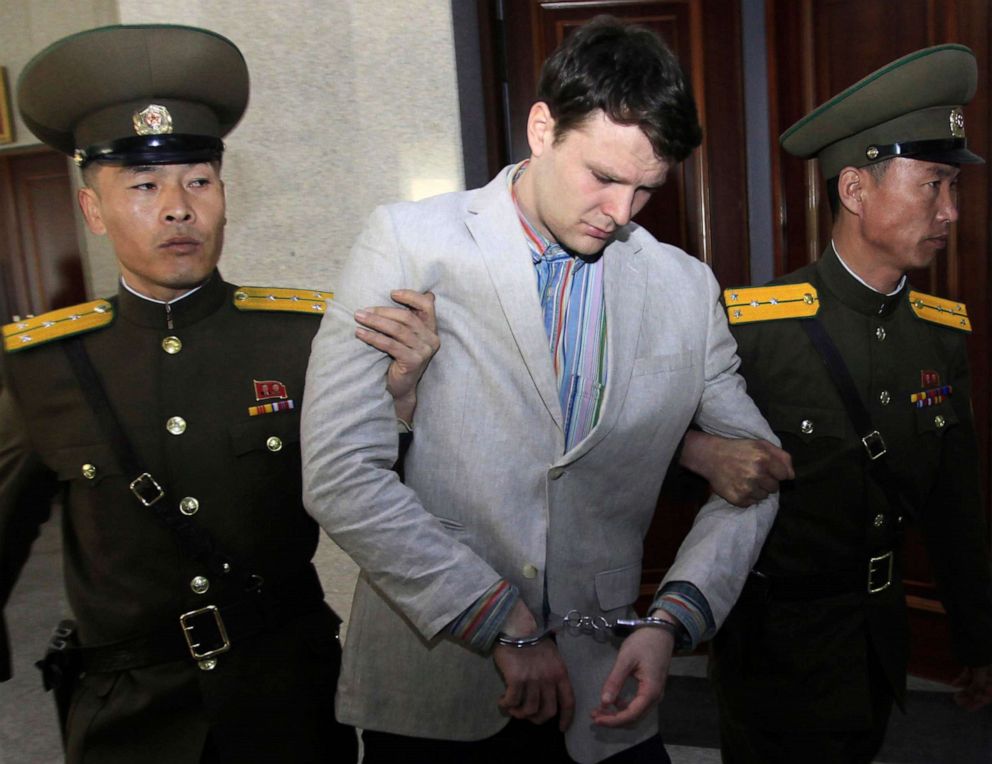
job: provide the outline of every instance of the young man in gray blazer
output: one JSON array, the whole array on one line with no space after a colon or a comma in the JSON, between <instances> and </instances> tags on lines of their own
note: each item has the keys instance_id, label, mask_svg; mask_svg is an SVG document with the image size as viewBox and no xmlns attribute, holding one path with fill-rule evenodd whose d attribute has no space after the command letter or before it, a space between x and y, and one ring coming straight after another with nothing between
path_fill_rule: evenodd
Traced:
<instances>
[{"instance_id":1,"label":"young man in gray blazer","mask_svg":"<svg viewBox=\"0 0 992 764\"><path fill-rule=\"evenodd\" d=\"M745 512L715 499L702 509L644 620L631 609L639 594L643 541L667 467L689 423L729 437L775 438L746 394L714 278L705 265L629 222L676 165L701 143L691 90L675 57L652 32L602 18L575 32L546 64L528 123L530 161L505 169L485 188L380 208L373 213L343 272L337 295L345 305L375 304L388 297L383 286L399 282L436 293L441 350L420 381L417 438L406 460L406 485L390 469L396 458L395 417L381 381L387 360L351 337L349 324L328 314L314 342L302 429L307 510L361 566L337 700L338 719L365 729L366 762L668 761L651 709L662 695L672 651L710 637L735 600L775 515L776 495ZM607 627L618 619L635 619L626 639Z\"/></svg>"}]
</instances>

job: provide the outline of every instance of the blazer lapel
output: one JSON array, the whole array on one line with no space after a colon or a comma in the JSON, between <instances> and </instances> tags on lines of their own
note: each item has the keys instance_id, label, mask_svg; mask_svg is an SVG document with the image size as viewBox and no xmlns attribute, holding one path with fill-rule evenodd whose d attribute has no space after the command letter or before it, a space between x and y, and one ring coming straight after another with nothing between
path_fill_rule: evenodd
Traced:
<instances>
[{"instance_id":1,"label":"blazer lapel","mask_svg":"<svg viewBox=\"0 0 992 764\"><path fill-rule=\"evenodd\" d=\"M557 384L537 293L537 283L533 264L525 238L507 189L507 170L504 170L478 194L470 207L466 224L480 251L504 315L529 374L547 409L559 430L563 433L563 420Z\"/></svg>"},{"instance_id":2,"label":"blazer lapel","mask_svg":"<svg viewBox=\"0 0 992 764\"><path fill-rule=\"evenodd\" d=\"M571 462L585 454L607 435L616 424L624 403L631 378L646 296L646 281L640 247L627 240L615 240L604 253L604 287L607 317L607 360L608 378L599 421L589 434L563 457L562 462Z\"/></svg>"}]
</instances>

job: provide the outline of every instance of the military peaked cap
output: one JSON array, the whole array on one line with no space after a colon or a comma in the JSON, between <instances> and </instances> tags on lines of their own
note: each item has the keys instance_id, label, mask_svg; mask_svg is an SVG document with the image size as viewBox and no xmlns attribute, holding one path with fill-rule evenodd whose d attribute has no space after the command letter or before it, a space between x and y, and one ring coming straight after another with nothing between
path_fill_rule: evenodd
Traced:
<instances>
[{"instance_id":1,"label":"military peaked cap","mask_svg":"<svg viewBox=\"0 0 992 764\"><path fill-rule=\"evenodd\" d=\"M23 70L18 82L18 107L27 126L41 141L75 158L80 167L96 159L125 165L185 163L219 159L223 150L222 138L233 129L246 109L249 92L248 70L241 52L232 42L214 32L190 27L167 25L119 25L93 29L59 40L34 57Z\"/></svg>"},{"instance_id":2,"label":"military peaked cap","mask_svg":"<svg viewBox=\"0 0 992 764\"><path fill-rule=\"evenodd\" d=\"M823 178L834 178L846 166L860 167L897 156L951 164L984 162L980 157L968 150L961 107L974 97L977 81L977 66L972 51L963 45L946 44L921 50L905 56L872 73L823 104L785 131L780 137L781 145L788 153L804 158L818 157Z\"/></svg>"}]
</instances>

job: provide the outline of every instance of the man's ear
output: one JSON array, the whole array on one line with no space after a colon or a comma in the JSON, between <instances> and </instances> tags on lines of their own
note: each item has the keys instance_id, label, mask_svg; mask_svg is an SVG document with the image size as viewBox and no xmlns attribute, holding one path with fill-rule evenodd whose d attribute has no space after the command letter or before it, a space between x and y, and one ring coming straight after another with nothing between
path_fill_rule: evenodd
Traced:
<instances>
[{"instance_id":1,"label":"man's ear","mask_svg":"<svg viewBox=\"0 0 992 764\"><path fill-rule=\"evenodd\" d=\"M100 201L96 191L89 187L84 187L79 189L77 196L77 201L87 226L92 233L96 235L102 235L106 234L107 230L102 217L102 210Z\"/></svg>"},{"instance_id":2,"label":"man's ear","mask_svg":"<svg viewBox=\"0 0 992 764\"><path fill-rule=\"evenodd\" d=\"M537 157L542 155L554 142L554 133L555 121L550 112L548 105L541 100L532 105L529 114L527 124L527 136L532 156Z\"/></svg>"},{"instance_id":3,"label":"man's ear","mask_svg":"<svg viewBox=\"0 0 992 764\"><path fill-rule=\"evenodd\" d=\"M840 203L847 211L855 215L860 216L862 209L863 194L867 191L866 182L866 172L860 169L849 166L843 168L838 176L838 195Z\"/></svg>"}]
</instances>

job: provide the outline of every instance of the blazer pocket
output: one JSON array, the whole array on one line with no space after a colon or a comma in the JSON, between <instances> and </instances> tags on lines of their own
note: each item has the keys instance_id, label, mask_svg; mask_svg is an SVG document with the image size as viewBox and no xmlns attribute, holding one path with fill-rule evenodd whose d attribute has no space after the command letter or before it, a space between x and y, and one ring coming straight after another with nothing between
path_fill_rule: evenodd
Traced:
<instances>
[{"instance_id":1,"label":"blazer pocket","mask_svg":"<svg viewBox=\"0 0 992 764\"><path fill-rule=\"evenodd\" d=\"M640 591L641 569L641 561L623 567L600 572L595 575L595 588L600 608L605 611L632 605L638 598Z\"/></svg>"},{"instance_id":2,"label":"blazer pocket","mask_svg":"<svg viewBox=\"0 0 992 764\"><path fill-rule=\"evenodd\" d=\"M693 366L693 353L690 349L682 352L662 355L646 356L635 359L632 375L637 376L673 371Z\"/></svg>"}]
</instances>

